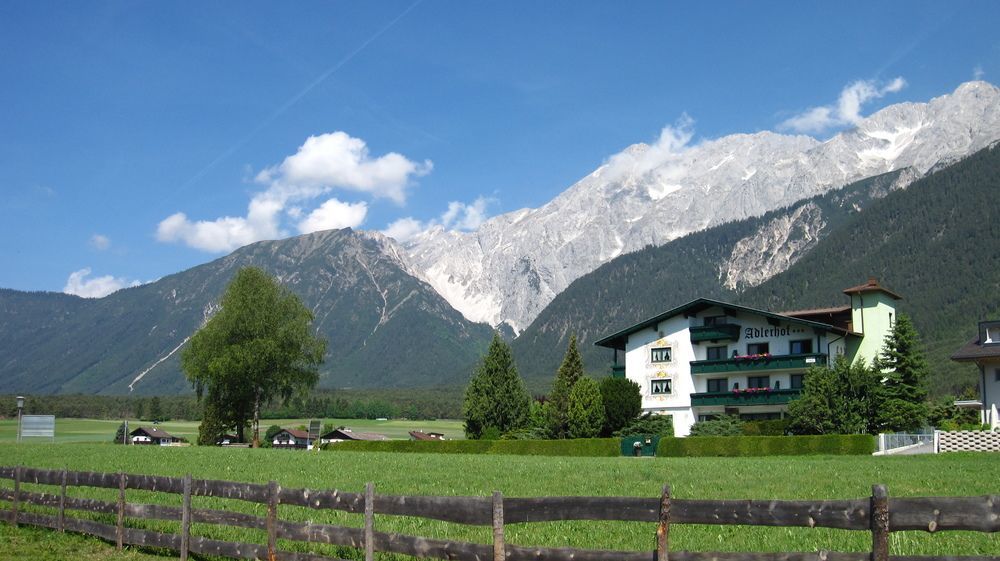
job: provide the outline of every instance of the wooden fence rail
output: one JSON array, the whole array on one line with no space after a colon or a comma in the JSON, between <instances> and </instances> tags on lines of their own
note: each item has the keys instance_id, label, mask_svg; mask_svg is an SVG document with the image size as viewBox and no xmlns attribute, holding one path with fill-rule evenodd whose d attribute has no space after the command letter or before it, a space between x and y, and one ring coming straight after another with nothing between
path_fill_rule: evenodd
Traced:
<instances>
[{"instance_id":1,"label":"wooden fence rail","mask_svg":"<svg viewBox=\"0 0 1000 561\"><path fill-rule=\"evenodd\" d=\"M362 494L331 490L285 489L273 481L265 485L235 482L116 473L112 474L17 467L0 467L0 479L14 480L12 488L0 488L0 499L11 506L0 511L0 521L91 534L122 547L127 544L177 550L182 561L191 553L232 558L298 561L331 560L326 556L277 550L277 539L352 547L363 551L366 561L372 561L375 551L459 561L668 561L947 561L1000 561L1000 557L912 556L888 556L889 533L907 530L1000 532L1000 496L960 497L889 498L886 487L876 484L870 498L841 500L698 500L673 498L667 485L659 497L561 497L505 498L497 491L490 497L379 496L370 482ZM871 532L872 553L734 553L671 551L669 547L670 525L693 524L832 528ZM656 550L635 552L523 547L505 543L505 524L548 522L565 520L638 521L656 523ZM493 527L492 545L449 541L375 531L375 514L418 517L462 524ZM343 511L365 516L363 528L280 520L279 505ZM267 537L265 545L222 541L190 534L192 522L263 530ZM266 505L266 517L223 510L195 509L190 505L192 496L232 499ZM182 495L182 506L128 503L125 496L129 489ZM126 527L126 518L180 521L180 535ZM67 496L68 486L118 489L116 502ZM115 525L66 516L66 510L114 515ZM58 495L22 490L24 483L59 486ZM27 504L57 509L56 516L23 511Z\"/></svg>"}]
</instances>

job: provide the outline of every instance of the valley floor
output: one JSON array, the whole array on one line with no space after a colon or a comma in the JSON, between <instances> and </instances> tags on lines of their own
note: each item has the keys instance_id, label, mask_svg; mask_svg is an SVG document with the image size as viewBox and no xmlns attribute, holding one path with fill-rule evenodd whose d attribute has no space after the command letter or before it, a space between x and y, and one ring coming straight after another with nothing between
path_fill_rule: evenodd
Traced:
<instances>
[{"instance_id":1,"label":"valley floor","mask_svg":"<svg viewBox=\"0 0 1000 561\"><path fill-rule=\"evenodd\" d=\"M886 483L891 497L1000 495L1000 462L997 454L951 454L899 457L642 458L575 458L371 453L336 451L312 452L206 448L121 447L109 444L70 444L58 446L34 443L3 447L0 464L93 471L140 473L257 482L276 480L284 486L361 491L367 481L375 482L377 493L407 495L488 495L496 489L508 496L658 496L663 483L670 483L676 498L797 499L869 497L873 483ZM827 529L724 526L676 526L671 529L671 549L699 551L871 551L870 533ZM649 550L653 548L655 525L647 523L599 522L562 522L511 525L506 532L510 544L624 550ZM890 550L893 555L1000 555L1000 536L969 532L904 532L891 534ZM399 517L378 516L376 526L381 530L438 538L489 543L490 529ZM50 543L79 538L56 536L32 529L3 530L11 539L0 545L0 559L21 558L12 548L22 548L28 558L34 539ZM360 527L360 515L281 506L281 518ZM198 525L198 535L262 543L262 532ZM261 514L260 505L197 497L195 508L224 508ZM282 544L346 558L360 558L357 550L300 544ZM178 497L129 490L130 501L176 502ZM76 496L114 500L115 490L75 489ZM174 532L169 522L144 522L146 527ZM10 481L2 480L0 486L10 487Z\"/></svg>"}]
</instances>

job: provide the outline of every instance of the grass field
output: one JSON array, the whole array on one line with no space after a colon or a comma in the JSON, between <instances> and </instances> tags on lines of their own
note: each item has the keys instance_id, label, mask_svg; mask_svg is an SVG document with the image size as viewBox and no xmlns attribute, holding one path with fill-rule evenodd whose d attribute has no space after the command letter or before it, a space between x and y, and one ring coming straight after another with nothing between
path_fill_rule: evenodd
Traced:
<instances>
[{"instance_id":1,"label":"grass field","mask_svg":"<svg viewBox=\"0 0 1000 561\"><path fill-rule=\"evenodd\" d=\"M488 495L496 489L508 496L581 495L606 496L657 496L663 483L671 483L675 498L756 498L793 499L866 497L875 483L887 483L891 496L964 496L1000 493L1000 454L953 454L901 457L655 458L575 458L289 451L203 448L120 447L112 445L72 444L60 446L24 444L4 447L0 464L99 471L120 471L178 476L188 472L198 477L257 482L276 480L286 487L334 488L359 492L366 481L374 481L379 493L419 495ZM675 526L671 531L672 549L711 551L870 551L870 534L829 529L704 526ZM641 523L565 522L511 525L507 530L507 542L518 545L567 546L598 549L651 550L654 543L654 525ZM1000 537L968 532L924 533L910 532L891 534L892 554L1000 555ZM378 529L428 537L489 543L491 530L403 517L380 517L377 522ZM281 506L282 518L361 526L361 516ZM264 542L259 532L198 525L196 533L231 540ZM263 506L197 497L195 507L238 509L263 515ZM356 559L361 558L356 550L286 543L287 549L310 550ZM178 503L179 497L130 491L129 501ZM32 530L5 530L16 545L44 535ZM76 489L74 495L112 500L115 491ZM172 523L144 522L146 527L176 532Z\"/></svg>"},{"instance_id":2,"label":"grass field","mask_svg":"<svg viewBox=\"0 0 1000 561\"><path fill-rule=\"evenodd\" d=\"M323 423L332 423L336 426L343 425L357 431L381 433L392 439L409 439L408 432L412 430L432 431L443 433L450 439L458 439L465 438L461 421L449 420L420 421L400 420L390 420L384 421L361 419L324 419ZM107 442L113 438L121 420L70 419L56 419L56 443L85 442ZM198 421L168 421L156 425L175 436L187 437L192 442L197 440ZM0 444L15 442L17 431L17 419L0 420ZM284 427L294 427L308 424L309 419L268 419L261 422L262 432L272 424ZM151 423L129 420L130 431L139 426L151 426Z\"/></svg>"}]
</instances>

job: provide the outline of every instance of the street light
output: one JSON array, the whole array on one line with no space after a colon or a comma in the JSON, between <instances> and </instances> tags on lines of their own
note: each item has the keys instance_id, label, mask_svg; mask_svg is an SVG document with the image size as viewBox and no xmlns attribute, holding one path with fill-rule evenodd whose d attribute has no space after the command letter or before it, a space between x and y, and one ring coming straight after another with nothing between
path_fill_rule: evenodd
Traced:
<instances>
[{"instance_id":1,"label":"street light","mask_svg":"<svg viewBox=\"0 0 1000 561\"><path fill-rule=\"evenodd\" d=\"M22 396L17 396L16 400L18 412L18 425L17 440L18 444L21 440L22 430L22 412L24 404L25 398Z\"/></svg>"}]
</instances>

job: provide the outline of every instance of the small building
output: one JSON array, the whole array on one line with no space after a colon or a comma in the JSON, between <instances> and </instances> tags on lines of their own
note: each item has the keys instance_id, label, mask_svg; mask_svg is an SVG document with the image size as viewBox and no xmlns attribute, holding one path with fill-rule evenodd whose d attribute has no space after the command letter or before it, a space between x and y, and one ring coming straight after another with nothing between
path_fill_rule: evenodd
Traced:
<instances>
[{"instance_id":1,"label":"small building","mask_svg":"<svg viewBox=\"0 0 1000 561\"><path fill-rule=\"evenodd\" d=\"M180 443L181 439L170 434L157 427L139 427L129 433L131 444L136 445L155 445L166 446Z\"/></svg>"},{"instance_id":2,"label":"small building","mask_svg":"<svg viewBox=\"0 0 1000 561\"><path fill-rule=\"evenodd\" d=\"M354 440L363 441L384 441L389 439L386 436L378 433L356 432L346 427L332 430L320 436L320 443L334 443Z\"/></svg>"},{"instance_id":3,"label":"small building","mask_svg":"<svg viewBox=\"0 0 1000 561\"><path fill-rule=\"evenodd\" d=\"M283 429L275 434L272 440L272 448L305 449L310 448L309 436L308 432L304 430L294 429Z\"/></svg>"},{"instance_id":4,"label":"small building","mask_svg":"<svg viewBox=\"0 0 1000 561\"><path fill-rule=\"evenodd\" d=\"M850 305L796 311L774 312L703 298L692 301L600 339L594 344L614 350L611 376L628 378L640 386L643 412L671 415L676 436L687 436L694 423L732 414L746 420L783 419L790 401L799 397L809 367L828 366L841 354L852 362L860 358L871 364L891 331L895 315L895 301L902 298L871 278L867 283L842 290L850 299Z\"/></svg>"},{"instance_id":5,"label":"small building","mask_svg":"<svg viewBox=\"0 0 1000 561\"><path fill-rule=\"evenodd\" d=\"M240 443L237 435L231 434L224 434L219 437L216 443L217 445L222 446L228 446Z\"/></svg>"},{"instance_id":6,"label":"small building","mask_svg":"<svg viewBox=\"0 0 1000 561\"><path fill-rule=\"evenodd\" d=\"M409 434L412 440L421 441L437 441L446 440L443 433L417 431L409 431Z\"/></svg>"},{"instance_id":7,"label":"small building","mask_svg":"<svg viewBox=\"0 0 1000 561\"><path fill-rule=\"evenodd\" d=\"M978 408L980 415L980 421L995 430L1000 428L1000 419L997 412L1000 407L1000 320L980 321L976 336L951 356L953 361L974 363L979 371L979 400L959 401L954 404L960 407Z\"/></svg>"}]
</instances>

